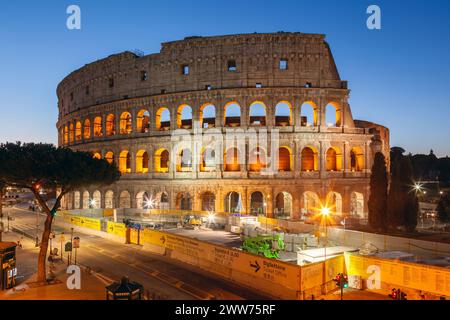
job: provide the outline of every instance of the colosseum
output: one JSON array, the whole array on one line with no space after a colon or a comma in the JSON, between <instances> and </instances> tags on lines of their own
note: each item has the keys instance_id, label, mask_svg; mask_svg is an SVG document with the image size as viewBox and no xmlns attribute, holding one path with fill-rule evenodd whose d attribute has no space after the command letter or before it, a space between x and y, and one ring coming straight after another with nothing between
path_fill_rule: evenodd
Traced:
<instances>
[{"instance_id":1,"label":"colosseum","mask_svg":"<svg viewBox=\"0 0 450 320\"><path fill-rule=\"evenodd\" d=\"M160 53L146 55L130 52L119 53L86 65L67 76L57 87L59 115L57 124L59 145L93 153L94 157L103 158L117 165L122 174L119 182L107 187L91 187L68 194L63 201L64 209L101 208L119 208L144 209L155 208L232 213L298 220L322 205L330 206L338 216L353 216L366 220L370 173L374 154L381 151L389 160L389 130L371 122L354 119L348 102L350 92L345 81L341 80L325 35L279 32L267 34L251 34L205 37L188 37L183 40L163 43Z\"/></svg>"}]
</instances>

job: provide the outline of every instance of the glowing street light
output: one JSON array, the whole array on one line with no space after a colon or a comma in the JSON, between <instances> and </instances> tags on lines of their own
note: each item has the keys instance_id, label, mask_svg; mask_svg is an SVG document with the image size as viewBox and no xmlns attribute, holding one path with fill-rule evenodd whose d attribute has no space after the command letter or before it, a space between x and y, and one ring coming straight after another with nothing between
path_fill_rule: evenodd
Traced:
<instances>
[{"instance_id":1,"label":"glowing street light","mask_svg":"<svg viewBox=\"0 0 450 320\"><path fill-rule=\"evenodd\" d=\"M96 204L96 200L94 199L90 199L89 202L89 206L90 208L94 208Z\"/></svg>"},{"instance_id":2,"label":"glowing street light","mask_svg":"<svg viewBox=\"0 0 450 320\"><path fill-rule=\"evenodd\" d=\"M209 212L207 218L207 220L209 224L214 223L215 219L215 213L211 212Z\"/></svg>"},{"instance_id":3,"label":"glowing street light","mask_svg":"<svg viewBox=\"0 0 450 320\"><path fill-rule=\"evenodd\" d=\"M321 215L325 217L328 217L330 214L330 209L327 207L322 207L320 211Z\"/></svg>"},{"instance_id":4,"label":"glowing street light","mask_svg":"<svg viewBox=\"0 0 450 320\"><path fill-rule=\"evenodd\" d=\"M423 185L419 183L415 183L413 188L414 188L415 191L418 192L422 191L423 187Z\"/></svg>"}]
</instances>

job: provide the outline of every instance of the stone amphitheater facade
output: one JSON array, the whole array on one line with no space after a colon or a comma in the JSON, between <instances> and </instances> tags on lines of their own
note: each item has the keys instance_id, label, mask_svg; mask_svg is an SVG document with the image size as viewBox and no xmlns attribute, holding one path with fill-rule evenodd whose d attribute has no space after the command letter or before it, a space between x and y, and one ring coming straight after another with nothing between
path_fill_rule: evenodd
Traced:
<instances>
[{"instance_id":1,"label":"stone amphitheater facade","mask_svg":"<svg viewBox=\"0 0 450 320\"><path fill-rule=\"evenodd\" d=\"M68 194L63 201L65 209L96 208L164 208L199 211L234 212L297 219L321 206L329 206L338 215L355 215L366 219L370 172L375 152L382 152L389 160L389 132L387 128L370 122L353 119L348 101L350 92L345 81L341 80L330 49L322 34L282 33L252 34L206 37L191 37L163 44L160 53L145 55L129 52L119 53L86 65L67 76L57 87L59 115L57 124L59 145L90 152L117 164L123 176L115 185L104 187L94 186ZM266 131L269 143L262 143ZM214 139L214 147L208 145Z\"/></svg>"}]
</instances>

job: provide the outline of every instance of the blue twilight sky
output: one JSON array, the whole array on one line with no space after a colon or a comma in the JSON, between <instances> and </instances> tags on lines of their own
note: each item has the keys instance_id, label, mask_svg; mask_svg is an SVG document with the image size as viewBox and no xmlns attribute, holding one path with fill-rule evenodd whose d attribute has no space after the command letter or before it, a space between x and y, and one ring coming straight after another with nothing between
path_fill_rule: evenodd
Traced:
<instances>
[{"instance_id":1,"label":"blue twilight sky","mask_svg":"<svg viewBox=\"0 0 450 320\"><path fill-rule=\"evenodd\" d=\"M129 1L98 0L72 1L58 0L24 1L0 1L0 141L42 141L56 143L57 100L55 92L58 82L73 70L93 61L121 51L139 49L147 54L159 51L161 42L175 40L194 35L217 35L239 33L289 31L326 34L342 79L347 80L352 91L350 101L354 118L377 122L391 128L391 145L398 145L413 153L428 153L431 147L439 156L450 155L450 83L448 79L450 72L450 0L413 1L374 1L356 0L337 1L270 0L184 1L166 0ZM66 7L71 4L80 5L82 13L82 29L70 31L66 27ZM371 4L380 5L382 13L382 30L368 30L366 26L366 9Z\"/></svg>"}]
</instances>

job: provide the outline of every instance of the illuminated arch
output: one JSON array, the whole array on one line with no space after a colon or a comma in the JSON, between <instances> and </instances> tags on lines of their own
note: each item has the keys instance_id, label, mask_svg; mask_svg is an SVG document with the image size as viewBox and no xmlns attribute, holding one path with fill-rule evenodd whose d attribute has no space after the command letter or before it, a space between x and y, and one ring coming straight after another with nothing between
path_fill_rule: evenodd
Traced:
<instances>
[{"instance_id":1,"label":"illuminated arch","mask_svg":"<svg viewBox=\"0 0 450 320\"><path fill-rule=\"evenodd\" d=\"M119 208L131 208L131 198L130 193L126 190L125 190L121 192L119 196Z\"/></svg>"},{"instance_id":2,"label":"illuminated arch","mask_svg":"<svg viewBox=\"0 0 450 320\"><path fill-rule=\"evenodd\" d=\"M276 105L275 110L275 125L278 126L291 126L293 121L292 122L293 116L293 109L291 104L287 101L281 101Z\"/></svg>"},{"instance_id":3,"label":"illuminated arch","mask_svg":"<svg viewBox=\"0 0 450 320\"><path fill-rule=\"evenodd\" d=\"M148 194L146 191L141 191L136 194L136 205L137 209L153 209L152 206L149 195Z\"/></svg>"},{"instance_id":4,"label":"illuminated arch","mask_svg":"<svg viewBox=\"0 0 450 320\"><path fill-rule=\"evenodd\" d=\"M88 191L84 191L83 193L82 200L82 208L85 209L89 209L90 205L90 196Z\"/></svg>"},{"instance_id":5,"label":"illuminated arch","mask_svg":"<svg viewBox=\"0 0 450 320\"><path fill-rule=\"evenodd\" d=\"M81 195L79 191L75 191L74 194L74 209L80 209L81 207Z\"/></svg>"},{"instance_id":6,"label":"illuminated arch","mask_svg":"<svg viewBox=\"0 0 450 320\"><path fill-rule=\"evenodd\" d=\"M267 108L266 106L263 102L259 101L255 101L250 105L249 110L249 124L253 126L266 126L267 122L266 120L267 114Z\"/></svg>"},{"instance_id":7,"label":"illuminated arch","mask_svg":"<svg viewBox=\"0 0 450 320\"><path fill-rule=\"evenodd\" d=\"M166 149L160 149L155 152L154 162L155 168L155 172L163 173L167 173L169 170L169 160L170 160L169 156L169 151Z\"/></svg>"},{"instance_id":8,"label":"illuminated arch","mask_svg":"<svg viewBox=\"0 0 450 320\"><path fill-rule=\"evenodd\" d=\"M358 216L360 218L364 218L364 196L362 193L356 192L355 191L351 193L350 210L350 215L354 216Z\"/></svg>"},{"instance_id":9,"label":"illuminated arch","mask_svg":"<svg viewBox=\"0 0 450 320\"><path fill-rule=\"evenodd\" d=\"M341 171L342 169L342 154L339 148L335 147L331 147L327 150L326 155L326 170L329 171Z\"/></svg>"},{"instance_id":10,"label":"illuminated arch","mask_svg":"<svg viewBox=\"0 0 450 320\"><path fill-rule=\"evenodd\" d=\"M292 171L293 165L293 158L291 149L289 147L283 146L278 149L278 171Z\"/></svg>"},{"instance_id":11,"label":"illuminated arch","mask_svg":"<svg viewBox=\"0 0 450 320\"><path fill-rule=\"evenodd\" d=\"M203 128L210 128L215 127L216 115L216 109L214 105L209 103L205 103L207 104L202 105L200 109L200 126Z\"/></svg>"},{"instance_id":12,"label":"illuminated arch","mask_svg":"<svg viewBox=\"0 0 450 320\"><path fill-rule=\"evenodd\" d=\"M337 127L341 126L341 108L339 104L335 102L331 102L326 105L325 110L325 123L327 127Z\"/></svg>"},{"instance_id":13,"label":"illuminated arch","mask_svg":"<svg viewBox=\"0 0 450 320\"><path fill-rule=\"evenodd\" d=\"M121 152L119 158L119 171L122 173L131 173L131 154L126 150L125 150Z\"/></svg>"},{"instance_id":14,"label":"illuminated arch","mask_svg":"<svg viewBox=\"0 0 450 320\"><path fill-rule=\"evenodd\" d=\"M232 213L240 213L243 211L243 207L241 195L237 192L232 191L234 192L229 192L224 198L224 204L225 212Z\"/></svg>"},{"instance_id":15,"label":"illuminated arch","mask_svg":"<svg viewBox=\"0 0 450 320\"><path fill-rule=\"evenodd\" d=\"M200 171L203 172L209 172L214 171L216 170L215 151L213 148L209 147L205 147L202 151L201 156Z\"/></svg>"},{"instance_id":16,"label":"illuminated arch","mask_svg":"<svg viewBox=\"0 0 450 320\"><path fill-rule=\"evenodd\" d=\"M250 200L250 214L255 216L260 215L265 215L266 211L266 207L267 205L264 199L264 195L263 193L259 191L254 191L256 192L251 193Z\"/></svg>"},{"instance_id":17,"label":"illuminated arch","mask_svg":"<svg viewBox=\"0 0 450 320\"><path fill-rule=\"evenodd\" d=\"M309 127L310 126L317 126L318 116L318 108L316 104L312 101L307 101L302 104L301 109L301 126Z\"/></svg>"},{"instance_id":18,"label":"illuminated arch","mask_svg":"<svg viewBox=\"0 0 450 320\"><path fill-rule=\"evenodd\" d=\"M68 144L69 142L69 130L68 125L65 125L64 128L64 144Z\"/></svg>"},{"instance_id":19,"label":"illuminated arch","mask_svg":"<svg viewBox=\"0 0 450 320\"><path fill-rule=\"evenodd\" d=\"M89 119L85 119L84 124L84 139L90 139L91 135L91 124Z\"/></svg>"},{"instance_id":20,"label":"illuminated arch","mask_svg":"<svg viewBox=\"0 0 450 320\"><path fill-rule=\"evenodd\" d=\"M149 169L149 156L146 150L139 150L136 154L136 173L148 173Z\"/></svg>"},{"instance_id":21,"label":"illuminated arch","mask_svg":"<svg viewBox=\"0 0 450 320\"><path fill-rule=\"evenodd\" d=\"M72 123L70 123L69 130L69 143L74 143L75 139L74 141L75 133L74 124Z\"/></svg>"},{"instance_id":22,"label":"illuminated arch","mask_svg":"<svg viewBox=\"0 0 450 320\"><path fill-rule=\"evenodd\" d=\"M123 112L120 117L120 134L123 135L131 134L132 132L132 117L130 113L128 112Z\"/></svg>"},{"instance_id":23,"label":"illuminated arch","mask_svg":"<svg viewBox=\"0 0 450 320\"><path fill-rule=\"evenodd\" d=\"M177 172L191 172L192 170L192 154L190 149L189 148L185 148L181 150L182 151L178 154L177 161Z\"/></svg>"},{"instance_id":24,"label":"illuminated arch","mask_svg":"<svg viewBox=\"0 0 450 320\"><path fill-rule=\"evenodd\" d=\"M162 107L157 110L155 119L156 125L156 129L162 131L170 130L171 123L170 118L170 112L168 108Z\"/></svg>"},{"instance_id":25,"label":"illuminated arch","mask_svg":"<svg viewBox=\"0 0 450 320\"><path fill-rule=\"evenodd\" d=\"M101 159L102 157L100 153L98 152L94 152L93 154L93 158L96 159Z\"/></svg>"},{"instance_id":26,"label":"illuminated arch","mask_svg":"<svg viewBox=\"0 0 450 320\"><path fill-rule=\"evenodd\" d=\"M267 156L266 152L263 148L259 147L256 147L249 152L249 170L252 172L259 172L265 168L266 168L267 164Z\"/></svg>"},{"instance_id":27,"label":"illuminated arch","mask_svg":"<svg viewBox=\"0 0 450 320\"><path fill-rule=\"evenodd\" d=\"M319 197L316 192L309 191L307 191L303 193L303 204L302 213L305 214L309 215L318 213L321 207L321 202Z\"/></svg>"},{"instance_id":28,"label":"illuminated arch","mask_svg":"<svg viewBox=\"0 0 450 320\"><path fill-rule=\"evenodd\" d=\"M105 159L106 159L108 163L112 164L114 161L114 153L110 151L105 154Z\"/></svg>"},{"instance_id":29,"label":"illuminated arch","mask_svg":"<svg viewBox=\"0 0 450 320\"><path fill-rule=\"evenodd\" d=\"M180 210L192 210L192 198L189 192L181 192L177 194L176 199L176 208Z\"/></svg>"},{"instance_id":30,"label":"illuminated arch","mask_svg":"<svg viewBox=\"0 0 450 320\"><path fill-rule=\"evenodd\" d=\"M224 108L224 126L227 127L236 127L241 125L241 109L240 105L236 102L232 101L227 103Z\"/></svg>"},{"instance_id":31,"label":"illuminated arch","mask_svg":"<svg viewBox=\"0 0 450 320\"><path fill-rule=\"evenodd\" d=\"M82 139L82 125L80 121L77 121L75 127L75 140L77 141L81 141Z\"/></svg>"},{"instance_id":32,"label":"illuminated arch","mask_svg":"<svg viewBox=\"0 0 450 320\"><path fill-rule=\"evenodd\" d=\"M318 171L318 165L319 167L318 160L318 153L316 148L308 146L308 147L303 148L301 154L301 171L307 172L314 171Z\"/></svg>"},{"instance_id":33,"label":"illuminated arch","mask_svg":"<svg viewBox=\"0 0 450 320\"><path fill-rule=\"evenodd\" d=\"M150 131L150 114L147 110L143 109L137 113L136 126L138 134L139 133L146 133Z\"/></svg>"},{"instance_id":34,"label":"illuminated arch","mask_svg":"<svg viewBox=\"0 0 450 320\"><path fill-rule=\"evenodd\" d=\"M93 128L94 136L95 137L101 137L102 135L102 117L98 116L94 118Z\"/></svg>"},{"instance_id":35,"label":"illuminated arch","mask_svg":"<svg viewBox=\"0 0 450 320\"><path fill-rule=\"evenodd\" d=\"M114 192L112 190L108 190L105 194L105 208L108 209L114 209Z\"/></svg>"},{"instance_id":36,"label":"illuminated arch","mask_svg":"<svg viewBox=\"0 0 450 320\"><path fill-rule=\"evenodd\" d=\"M332 213L334 213L337 215L342 215L342 197L340 193L334 191L330 191L326 196L325 207L328 207Z\"/></svg>"},{"instance_id":37,"label":"illuminated arch","mask_svg":"<svg viewBox=\"0 0 450 320\"><path fill-rule=\"evenodd\" d=\"M202 207L201 210L204 211L215 211L215 197L214 193L207 191L208 192L204 192L201 196L201 203Z\"/></svg>"},{"instance_id":38,"label":"illuminated arch","mask_svg":"<svg viewBox=\"0 0 450 320\"><path fill-rule=\"evenodd\" d=\"M178 106L177 115L177 127L180 128L187 129L191 129L192 127L192 107L186 104L185 104Z\"/></svg>"},{"instance_id":39,"label":"illuminated arch","mask_svg":"<svg viewBox=\"0 0 450 320\"><path fill-rule=\"evenodd\" d=\"M111 136L116 134L115 129L115 115L113 114L108 114L106 117L106 121L105 125L106 129L106 136Z\"/></svg>"},{"instance_id":40,"label":"illuminated arch","mask_svg":"<svg viewBox=\"0 0 450 320\"><path fill-rule=\"evenodd\" d=\"M355 171L360 172L358 171L363 171L364 167L364 155L363 151L361 147L353 147L350 152L350 167L351 171Z\"/></svg>"},{"instance_id":41,"label":"illuminated arch","mask_svg":"<svg viewBox=\"0 0 450 320\"><path fill-rule=\"evenodd\" d=\"M91 204L90 203L91 208L96 209L100 209L101 207L101 195L100 191L96 190L97 191L94 191L92 199Z\"/></svg>"},{"instance_id":42,"label":"illuminated arch","mask_svg":"<svg viewBox=\"0 0 450 320\"><path fill-rule=\"evenodd\" d=\"M286 192L279 192L275 198L275 207L274 212L275 218L290 218L292 214L292 196L290 193Z\"/></svg>"},{"instance_id":43,"label":"illuminated arch","mask_svg":"<svg viewBox=\"0 0 450 320\"><path fill-rule=\"evenodd\" d=\"M240 163L239 159L240 157L239 150L235 147L228 149L225 153L225 171L240 171Z\"/></svg>"}]
</instances>

